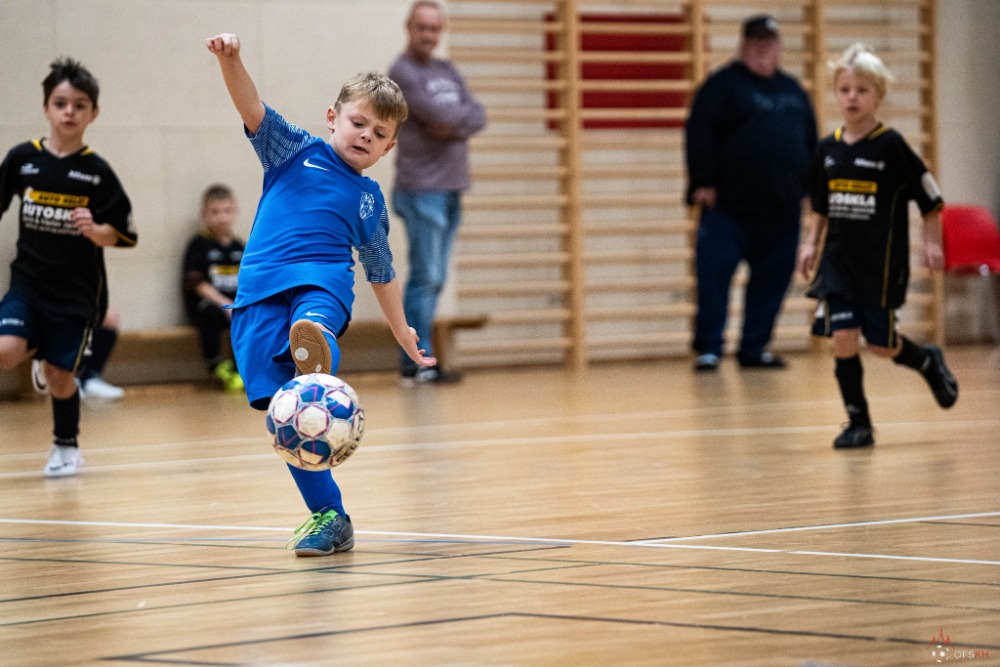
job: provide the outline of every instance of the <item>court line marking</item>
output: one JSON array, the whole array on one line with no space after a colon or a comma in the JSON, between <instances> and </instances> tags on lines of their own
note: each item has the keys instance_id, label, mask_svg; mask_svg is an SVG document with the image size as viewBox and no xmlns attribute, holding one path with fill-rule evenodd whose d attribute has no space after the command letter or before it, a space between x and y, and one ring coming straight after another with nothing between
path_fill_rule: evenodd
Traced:
<instances>
[{"instance_id":1,"label":"court line marking","mask_svg":"<svg viewBox=\"0 0 1000 667\"><path fill-rule=\"evenodd\" d=\"M783 434L805 434L830 432L829 425L816 425L667 430L647 431L628 433L589 433L523 437L505 437L362 445L362 450L373 454L441 449L528 446L581 443L605 443L610 435L620 441L717 437L744 437ZM234 461L257 461L274 458L270 450L255 454L162 460L94 466L85 466L85 470L95 472L188 466L192 464L230 463ZM264 437L246 437L151 444L139 447L154 447L158 449L185 446L194 447L209 445L216 449L227 444L245 444L254 439L254 444L267 442ZM962 420L964 421L890 422L879 425L883 432L895 426L910 428L917 424L928 427L928 433L935 425L952 430L957 426L980 426L993 424L995 420ZM38 469L0 473L0 480L41 476ZM41 454L21 453L0 458L22 459L29 458L41 460ZM98 455L102 452L115 452L115 448L84 448Z\"/></svg>"},{"instance_id":2,"label":"court line marking","mask_svg":"<svg viewBox=\"0 0 1000 667\"><path fill-rule=\"evenodd\" d=\"M484 535L441 533L422 533L402 531L359 531L355 534L364 535L410 538L416 541L441 540L476 542L496 542L567 545L608 546L631 548L676 549L749 553L783 554L809 556L851 558L1000 566L1000 561L992 560L845 552L833 552L771 548L681 544L671 541L620 541L541 537ZM239 526L82 521L0 518L0 524L89 526L95 527L248 531L288 533L290 529L255 526ZM759 534L903 524L960 518L977 518L1000 515L1000 511L981 513L892 519L840 524L824 524L738 533L719 533L668 539L673 540L714 539L739 535L754 535Z\"/></svg>"}]
</instances>

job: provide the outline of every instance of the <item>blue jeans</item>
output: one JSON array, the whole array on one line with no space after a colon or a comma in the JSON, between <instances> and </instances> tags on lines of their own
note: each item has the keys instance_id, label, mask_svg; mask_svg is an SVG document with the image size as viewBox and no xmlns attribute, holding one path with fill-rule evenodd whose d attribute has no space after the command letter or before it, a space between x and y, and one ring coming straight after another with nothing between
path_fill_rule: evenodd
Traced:
<instances>
[{"instance_id":1,"label":"blue jeans","mask_svg":"<svg viewBox=\"0 0 1000 667\"><path fill-rule=\"evenodd\" d=\"M738 357L749 360L757 359L765 350L771 339L773 328L795 268L800 222L799 214L782 219L756 216L742 216L738 219L732 215L707 207L702 209L696 245L697 307L693 348L696 353L721 355L723 350L723 333L726 323L731 282L740 261L747 260L750 273L744 300L744 319Z\"/></svg>"},{"instance_id":2,"label":"blue jeans","mask_svg":"<svg viewBox=\"0 0 1000 667\"><path fill-rule=\"evenodd\" d=\"M420 339L420 346L429 356L433 355L431 334L439 296L446 281L453 242L461 219L461 193L457 191L435 192L407 192L395 190L393 194L393 211L404 220L409 242L409 275L403 294L405 316L409 325L414 328ZM414 371L417 365L401 350L401 371Z\"/></svg>"}]
</instances>

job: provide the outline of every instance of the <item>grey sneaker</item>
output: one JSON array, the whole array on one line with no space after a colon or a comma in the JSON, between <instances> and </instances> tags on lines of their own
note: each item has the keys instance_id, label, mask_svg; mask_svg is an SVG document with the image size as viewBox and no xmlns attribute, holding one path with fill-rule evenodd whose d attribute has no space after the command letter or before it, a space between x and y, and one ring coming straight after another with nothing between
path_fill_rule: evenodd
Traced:
<instances>
[{"instance_id":1,"label":"grey sneaker","mask_svg":"<svg viewBox=\"0 0 1000 667\"><path fill-rule=\"evenodd\" d=\"M720 363L720 359L718 355L711 353L705 353L698 356L695 361L694 369L699 372L712 372L717 370Z\"/></svg>"},{"instance_id":2,"label":"grey sneaker","mask_svg":"<svg viewBox=\"0 0 1000 667\"><path fill-rule=\"evenodd\" d=\"M53 444L48 461L43 471L44 477L58 477L71 476L77 474L83 465L83 456L78 447Z\"/></svg>"},{"instance_id":3,"label":"grey sneaker","mask_svg":"<svg viewBox=\"0 0 1000 667\"><path fill-rule=\"evenodd\" d=\"M305 557L330 555L336 552L343 552L351 550L354 545L354 531L349 516L338 514L334 509L313 513L310 518L297 529L289 544L301 535L294 547L296 555Z\"/></svg>"},{"instance_id":4,"label":"grey sneaker","mask_svg":"<svg viewBox=\"0 0 1000 667\"><path fill-rule=\"evenodd\" d=\"M292 325L289 336L291 352L297 368L300 375L315 373L331 374L332 357L328 342L326 340L322 327L313 321L303 319L297 321Z\"/></svg>"},{"instance_id":5,"label":"grey sneaker","mask_svg":"<svg viewBox=\"0 0 1000 667\"><path fill-rule=\"evenodd\" d=\"M419 367L413 370L403 372L400 379L401 386L406 387L411 387L428 384L456 384L462 381L462 374L458 371L448 371L443 369L438 365L430 367Z\"/></svg>"},{"instance_id":6,"label":"grey sneaker","mask_svg":"<svg viewBox=\"0 0 1000 667\"><path fill-rule=\"evenodd\" d=\"M124 396L124 390L107 382L100 377L96 376L79 383L81 398L88 399L119 400Z\"/></svg>"}]
</instances>

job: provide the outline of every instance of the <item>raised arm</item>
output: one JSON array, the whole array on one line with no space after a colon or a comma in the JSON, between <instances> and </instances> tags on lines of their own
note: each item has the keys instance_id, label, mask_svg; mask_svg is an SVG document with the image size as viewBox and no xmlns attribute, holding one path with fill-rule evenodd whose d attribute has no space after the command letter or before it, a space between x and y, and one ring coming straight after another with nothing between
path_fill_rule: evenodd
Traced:
<instances>
[{"instance_id":1,"label":"raised arm","mask_svg":"<svg viewBox=\"0 0 1000 667\"><path fill-rule=\"evenodd\" d=\"M414 329L409 327L405 319L401 291L397 280L393 280L386 283L370 283L380 307L389 325L395 338L407 355L418 364L424 366L432 366L436 364L436 358L424 356L424 350L418 348L419 340Z\"/></svg>"},{"instance_id":2,"label":"raised arm","mask_svg":"<svg viewBox=\"0 0 1000 667\"><path fill-rule=\"evenodd\" d=\"M254 83L242 62L240 55L240 42L237 35L230 33L224 33L206 40L207 49L217 57L226 86L231 98L247 129L252 133L256 133L265 117L265 109Z\"/></svg>"}]
</instances>

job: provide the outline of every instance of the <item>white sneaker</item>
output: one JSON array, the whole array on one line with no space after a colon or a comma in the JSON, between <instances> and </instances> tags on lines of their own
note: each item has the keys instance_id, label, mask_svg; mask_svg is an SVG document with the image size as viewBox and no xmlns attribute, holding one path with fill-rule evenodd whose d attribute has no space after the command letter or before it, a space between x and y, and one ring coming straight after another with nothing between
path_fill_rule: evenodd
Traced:
<instances>
[{"instance_id":1,"label":"white sneaker","mask_svg":"<svg viewBox=\"0 0 1000 667\"><path fill-rule=\"evenodd\" d=\"M45 375L43 361L34 358L32 361L31 377L33 388L38 393L44 395L49 393L46 376Z\"/></svg>"},{"instance_id":2,"label":"white sneaker","mask_svg":"<svg viewBox=\"0 0 1000 667\"><path fill-rule=\"evenodd\" d=\"M117 400L121 399L125 391L121 388L110 384L99 377L94 377L80 383L81 397L87 399L94 398L94 399Z\"/></svg>"},{"instance_id":3,"label":"white sneaker","mask_svg":"<svg viewBox=\"0 0 1000 667\"><path fill-rule=\"evenodd\" d=\"M43 471L45 477L58 477L76 475L83 465L83 457L78 447L74 447L54 444L50 453L48 461Z\"/></svg>"}]
</instances>

